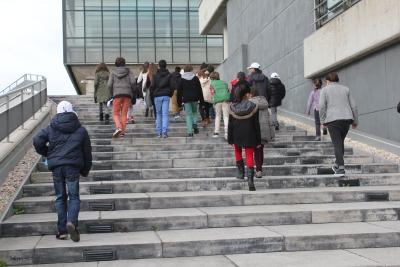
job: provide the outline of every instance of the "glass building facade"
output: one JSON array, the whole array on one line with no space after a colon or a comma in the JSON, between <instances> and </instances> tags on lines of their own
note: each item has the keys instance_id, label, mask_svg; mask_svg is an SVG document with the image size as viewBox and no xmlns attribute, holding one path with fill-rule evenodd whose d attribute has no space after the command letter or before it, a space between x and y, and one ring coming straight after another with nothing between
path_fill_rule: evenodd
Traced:
<instances>
[{"instance_id":1,"label":"glass building facade","mask_svg":"<svg viewBox=\"0 0 400 267\"><path fill-rule=\"evenodd\" d=\"M203 36L199 34L199 27L198 6L201 0L63 0L64 32L64 64L96 64L100 62L113 63L116 57L123 56L128 64L139 64L145 61L154 62L164 59L169 63L178 64L199 64L203 62L218 64L223 60L223 39L221 35Z\"/></svg>"}]
</instances>

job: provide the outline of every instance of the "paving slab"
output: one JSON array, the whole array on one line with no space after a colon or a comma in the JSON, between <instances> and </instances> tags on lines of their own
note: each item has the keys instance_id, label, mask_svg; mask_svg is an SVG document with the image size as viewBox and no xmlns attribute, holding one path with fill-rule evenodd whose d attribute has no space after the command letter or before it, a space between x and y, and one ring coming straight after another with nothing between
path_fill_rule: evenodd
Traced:
<instances>
[{"instance_id":1,"label":"paving slab","mask_svg":"<svg viewBox=\"0 0 400 267\"><path fill-rule=\"evenodd\" d=\"M0 259L5 261L9 265L21 265L34 264L34 256L35 250L34 252L35 247L41 239L41 236L30 236L32 237L2 238L0 240Z\"/></svg>"},{"instance_id":2,"label":"paving slab","mask_svg":"<svg viewBox=\"0 0 400 267\"><path fill-rule=\"evenodd\" d=\"M378 247L387 247L398 246L400 243L400 233L399 231L371 224L371 223L356 222L354 223L337 223L315 224L292 225L278 226L265 226L266 228L282 235L285 237L285 247L286 251L313 250L342 249Z\"/></svg>"},{"instance_id":3,"label":"paving slab","mask_svg":"<svg viewBox=\"0 0 400 267\"><path fill-rule=\"evenodd\" d=\"M154 258L161 257L162 253L162 246L160 240L155 232L150 231L148 232L118 233L108 234L81 234L80 242L74 242L70 239L61 241L54 238L54 236L43 236L35 248L35 258L37 264L58 263L63 263L84 262L85 260L82 255L83 251L116 250L116 260L122 260L140 258Z\"/></svg>"},{"instance_id":4,"label":"paving slab","mask_svg":"<svg viewBox=\"0 0 400 267\"><path fill-rule=\"evenodd\" d=\"M379 222L370 222L371 225L374 225L397 231L399 231L400 233L400 221L383 221ZM398 245L400 246L400 242Z\"/></svg>"},{"instance_id":5,"label":"paving slab","mask_svg":"<svg viewBox=\"0 0 400 267\"><path fill-rule=\"evenodd\" d=\"M355 254L374 261L383 264L383 266L392 267L399 267L400 265L400 247L391 247L387 248L379 248L357 249L350 249L346 251L348 251Z\"/></svg>"},{"instance_id":6,"label":"paving slab","mask_svg":"<svg viewBox=\"0 0 400 267\"><path fill-rule=\"evenodd\" d=\"M239 267L266 267L264 266L273 267L291 266L302 267L314 267L318 266L331 267L372 267L385 266L376 262L354 254L344 250L330 250L328 251L311 251L289 252L266 253L231 255L226 255L226 257Z\"/></svg>"},{"instance_id":7,"label":"paving slab","mask_svg":"<svg viewBox=\"0 0 400 267\"><path fill-rule=\"evenodd\" d=\"M157 232L163 244L163 257L204 256L213 255L243 253L254 253L280 251L283 249L283 236L260 226L253 226L251 227L217 228L182 230L161 231Z\"/></svg>"},{"instance_id":8,"label":"paving slab","mask_svg":"<svg viewBox=\"0 0 400 267\"><path fill-rule=\"evenodd\" d=\"M25 265L13 266L16 267L98 267L98 262L80 262L78 263L66 263L48 264L30 265ZM109 264L108 266L110 266Z\"/></svg>"}]
</instances>

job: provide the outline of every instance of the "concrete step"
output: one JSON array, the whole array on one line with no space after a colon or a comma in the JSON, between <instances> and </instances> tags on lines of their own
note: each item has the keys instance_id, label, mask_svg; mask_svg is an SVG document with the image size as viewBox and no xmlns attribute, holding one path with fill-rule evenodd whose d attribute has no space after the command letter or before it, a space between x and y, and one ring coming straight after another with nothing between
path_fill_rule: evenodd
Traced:
<instances>
[{"instance_id":1,"label":"concrete step","mask_svg":"<svg viewBox=\"0 0 400 267\"><path fill-rule=\"evenodd\" d=\"M144 259L132 260L121 260L112 262L113 267L141 266L152 267L157 267L161 266L166 267L202 267L206 266L211 267L243 267L264 266L267 262L269 267L295 266L308 267L322 266L329 267L343 267L345 262L346 266L358 267L387 266L393 267L398 266L398 256L400 253L400 247L390 247L386 248L375 248L353 249L331 250L300 251L292 252L278 252L264 253L207 256L169 258ZM70 263L54 265L24 265L24 267L110 267L110 262L83 262L81 263Z\"/></svg>"},{"instance_id":2,"label":"concrete step","mask_svg":"<svg viewBox=\"0 0 400 267\"><path fill-rule=\"evenodd\" d=\"M108 132L114 130L115 130L115 125L111 124L107 125L100 125L96 126L90 125L85 125L84 127L91 133L101 133ZM126 132L131 132L140 131L144 129L154 129L155 125L152 125L137 123L135 124L128 124L126 130ZM278 133L285 131L285 130L290 131L295 131L296 127L295 126L280 124L280 130L275 132ZM171 124L169 129L187 129L186 125L184 124ZM199 124L198 127L200 129L210 130L209 129L213 130L215 125L212 122L211 126L209 123L206 127L202 128ZM221 124L221 130L223 125L222 121Z\"/></svg>"},{"instance_id":3,"label":"concrete step","mask_svg":"<svg viewBox=\"0 0 400 267\"><path fill-rule=\"evenodd\" d=\"M162 258L205 256L231 254L258 253L289 251L304 251L344 249L376 248L393 247L398 246L400 239L400 221L387 221L381 222L365 223L361 222L349 223L306 224L299 225L259 226L198 229L136 232L105 234L81 234L81 241L77 243L68 241L60 241L51 236L38 236L0 239L0 254L4 260L12 265L21 264L68 263L81 262L85 261L84 255L86 251L108 251L118 260L124 260L146 258Z\"/></svg>"},{"instance_id":4,"label":"concrete step","mask_svg":"<svg viewBox=\"0 0 400 267\"><path fill-rule=\"evenodd\" d=\"M114 187L114 194L90 194L90 186L94 187L93 183L81 184L81 211L89 211L91 206L97 203L104 204L105 210L154 209L172 208L205 207L264 205L301 204L338 203L368 201L373 196L377 195L387 197L387 200L394 201L400 201L400 186L373 186L349 187L304 188L268 189L256 183L257 191L251 192L242 190L204 191L185 190L177 187L177 191L146 191L146 189L142 189L142 192L137 192L132 193L133 189L129 190L129 186L135 187L136 192L140 188L145 188L143 184L112 183ZM28 189L36 189L36 195L32 194L15 201L13 206L18 206L22 204L26 213L36 213L55 212L54 204L55 200L54 194L47 185L42 187L32 187ZM110 186L111 182L102 186L103 188L107 185ZM244 183L238 186L245 187Z\"/></svg>"},{"instance_id":5,"label":"concrete step","mask_svg":"<svg viewBox=\"0 0 400 267\"><path fill-rule=\"evenodd\" d=\"M79 212L80 233L91 233L90 226L97 226L110 227L110 232L119 232L125 229L132 231L148 231L155 227L159 230L167 230L234 227L259 226L334 223L389 221L399 221L400 201L383 203L373 202L339 203L319 204L287 205L261 205L218 207L182 208L135 210L132 206L129 210L109 211L101 211ZM53 223L57 220L57 213L40 213L36 214L24 214L13 216L2 223L2 237L15 237L35 235L54 235L58 232Z\"/></svg>"},{"instance_id":6,"label":"concrete step","mask_svg":"<svg viewBox=\"0 0 400 267\"><path fill-rule=\"evenodd\" d=\"M236 160L231 150L230 156L226 155L223 159L219 157L213 158L203 154L196 155L192 155L192 157L184 157L176 152L175 158L171 159L133 160L126 160L121 159L109 160L93 161L92 170L113 170L136 169L144 168L142 169L175 168L188 168L195 166L199 168L203 168L225 166L235 166ZM331 156L305 157L268 157L264 158L263 165L300 165L305 163L324 164L334 164L335 158L332 154ZM352 155L348 156L343 156L347 165L352 164L364 164L373 163L373 156L363 155ZM48 167L43 162L39 162L37 165L39 172L49 172ZM154 153L148 153L151 155Z\"/></svg>"}]
</instances>

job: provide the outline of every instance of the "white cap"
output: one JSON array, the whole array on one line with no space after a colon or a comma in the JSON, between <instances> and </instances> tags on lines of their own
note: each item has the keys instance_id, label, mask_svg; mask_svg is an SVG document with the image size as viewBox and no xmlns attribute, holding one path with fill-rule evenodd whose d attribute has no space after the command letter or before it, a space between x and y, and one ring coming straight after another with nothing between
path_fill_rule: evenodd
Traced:
<instances>
[{"instance_id":1,"label":"white cap","mask_svg":"<svg viewBox=\"0 0 400 267\"><path fill-rule=\"evenodd\" d=\"M274 73L271 74L271 78L276 78L280 79L279 75L278 74L274 72Z\"/></svg>"},{"instance_id":2,"label":"white cap","mask_svg":"<svg viewBox=\"0 0 400 267\"><path fill-rule=\"evenodd\" d=\"M259 66L261 65L256 62L255 62L250 65L251 66L246 69L248 69L255 68L260 69L261 66Z\"/></svg>"},{"instance_id":3,"label":"white cap","mask_svg":"<svg viewBox=\"0 0 400 267\"><path fill-rule=\"evenodd\" d=\"M74 112L72 106L73 105L69 102L67 101L63 101L59 103L57 107L57 114L62 113L70 112Z\"/></svg>"}]
</instances>

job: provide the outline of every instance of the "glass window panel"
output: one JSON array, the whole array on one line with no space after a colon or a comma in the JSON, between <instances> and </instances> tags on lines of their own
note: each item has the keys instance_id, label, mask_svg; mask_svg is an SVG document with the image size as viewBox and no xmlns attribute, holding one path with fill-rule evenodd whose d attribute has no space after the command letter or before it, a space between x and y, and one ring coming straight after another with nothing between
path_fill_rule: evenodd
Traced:
<instances>
[{"instance_id":1,"label":"glass window panel","mask_svg":"<svg viewBox=\"0 0 400 267\"><path fill-rule=\"evenodd\" d=\"M199 17L198 12L189 12L190 26L190 36L193 37L204 37L199 34Z\"/></svg>"},{"instance_id":2,"label":"glass window panel","mask_svg":"<svg viewBox=\"0 0 400 267\"><path fill-rule=\"evenodd\" d=\"M86 10L101 10L101 0L85 0L85 6Z\"/></svg>"},{"instance_id":3,"label":"glass window panel","mask_svg":"<svg viewBox=\"0 0 400 267\"><path fill-rule=\"evenodd\" d=\"M119 57L120 57L120 44L119 39L105 39L103 40L104 54L104 62L109 63L114 63L116 58Z\"/></svg>"},{"instance_id":4,"label":"glass window panel","mask_svg":"<svg viewBox=\"0 0 400 267\"><path fill-rule=\"evenodd\" d=\"M173 20L172 19L173 27L173 37L189 37L189 32L188 13L186 12L172 12L172 16Z\"/></svg>"},{"instance_id":5,"label":"glass window panel","mask_svg":"<svg viewBox=\"0 0 400 267\"><path fill-rule=\"evenodd\" d=\"M191 38L190 41L190 62L195 63L199 63L207 61L206 54L206 38Z\"/></svg>"},{"instance_id":6,"label":"glass window panel","mask_svg":"<svg viewBox=\"0 0 400 267\"><path fill-rule=\"evenodd\" d=\"M104 13L103 11L103 37L119 37L119 12L114 12L110 11L110 12L105 11Z\"/></svg>"},{"instance_id":7,"label":"glass window panel","mask_svg":"<svg viewBox=\"0 0 400 267\"><path fill-rule=\"evenodd\" d=\"M154 35L154 14L153 12L141 11L139 12L138 13L138 37L153 37Z\"/></svg>"},{"instance_id":8,"label":"glass window panel","mask_svg":"<svg viewBox=\"0 0 400 267\"><path fill-rule=\"evenodd\" d=\"M156 35L156 37L171 37L171 14L168 10L167 12L155 12Z\"/></svg>"},{"instance_id":9,"label":"glass window panel","mask_svg":"<svg viewBox=\"0 0 400 267\"><path fill-rule=\"evenodd\" d=\"M83 0L66 0L66 10L82 10L84 9Z\"/></svg>"},{"instance_id":10,"label":"glass window panel","mask_svg":"<svg viewBox=\"0 0 400 267\"><path fill-rule=\"evenodd\" d=\"M121 37L137 37L137 29L136 12L122 12L120 13L121 19Z\"/></svg>"},{"instance_id":11,"label":"glass window panel","mask_svg":"<svg viewBox=\"0 0 400 267\"><path fill-rule=\"evenodd\" d=\"M66 36L69 37L84 37L84 12L82 11L67 11L66 14L66 22L65 20L66 26Z\"/></svg>"},{"instance_id":12,"label":"glass window panel","mask_svg":"<svg viewBox=\"0 0 400 267\"><path fill-rule=\"evenodd\" d=\"M170 38L156 38L156 61L158 61L162 59L166 60L168 64L169 63L172 62L172 39Z\"/></svg>"},{"instance_id":13,"label":"glass window panel","mask_svg":"<svg viewBox=\"0 0 400 267\"><path fill-rule=\"evenodd\" d=\"M152 38L139 38L139 62L143 62L147 61L151 62L155 62L155 48L154 39Z\"/></svg>"},{"instance_id":14,"label":"glass window panel","mask_svg":"<svg viewBox=\"0 0 400 267\"><path fill-rule=\"evenodd\" d=\"M119 10L119 0L103 0L103 10Z\"/></svg>"},{"instance_id":15,"label":"glass window panel","mask_svg":"<svg viewBox=\"0 0 400 267\"><path fill-rule=\"evenodd\" d=\"M86 12L86 14L85 21L86 19L85 25L86 37L102 37L102 23L101 12Z\"/></svg>"},{"instance_id":16,"label":"glass window panel","mask_svg":"<svg viewBox=\"0 0 400 267\"><path fill-rule=\"evenodd\" d=\"M125 58L126 62L133 63L134 63L138 62L137 53L137 39L132 38L126 39L121 39L121 56Z\"/></svg>"},{"instance_id":17,"label":"glass window panel","mask_svg":"<svg viewBox=\"0 0 400 267\"><path fill-rule=\"evenodd\" d=\"M123 10L136 10L136 1L134 0L120 0L120 9Z\"/></svg>"},{"instance_id":18,"label":"glass window panel","mask_svg":"<svg viewBox=\"0 0 400 267\"><path fill-rule=\"evenodd\" d=\"M201 0L189 0L189 9L192 10L198 10L198 8L200 4Z\"/></svg>"},{"instance_id":19,"label":"glass window panel","mask_svg":"<svg viewBox=\"0 0 400 267\"><path fill-rule=\"evenodd\" d=\"M153 4L153 0L138 0L138 10L153 10L154 8Z\"/></svg>"},{"instance_id":20,"label":"glass window panel","mask_svg":"<svg viewBox=\"0 0 400 267\"><path fill-rule=\"evenodd\" d=\"M188 8L188 0L172 0L172 9L175 10L187 10Z\"/></svg>"},{"instance_id":21,"label":"glass window panel","mask_svg":"<svg viewBox=\"0 0 400 267\"><path fill-rule=\"evenodd\" d=\"M173 41L173 62L176 63L182 63L187 64L189 61L189 38L174 38Z\"/></svg>"},{"instance_id":22,"label":"glass window panel","mask_svg":"<svg viewBox=\"0 0 400 267\"><path fill-rule=\"evenodd\" d=\"M155 10L170 10L171 8L171 4L170 0L158 0L156 1L155 2Z\"/></svg>"},{"instance_id":23,"label":"glass window panel","mask_svg":"<svg viewBox=\"0 0 400 267\"><path fill-rule=\"evenodd\" d=\"M84 49L84 39L67 39L66 42L66 46L67 46L66 50L67 56L67 62L70 63L80 63L85 62Z\"/></svg>"},{"instance_id":24,"label":"glass window panel","mask_svg":"<svg viewBox=\"0 0 400 267\"><path fill-rule=\"evenodd\" d=\"M208 37L207 40L207 61L214 62L221 62L223 59L223 38L221 37Z\"/></svg>"},{"instance_id":25,"label":"glass window panel","mask_svg":"<svg viewBox=\"0 0 400 267\"><path fill-rule=\"evenodd\" d=\"M86 62L89 63L98 63L103 62L102 57L102 39L98 38L96 39L86 39Z\"/></svg>"}]
</instances>

